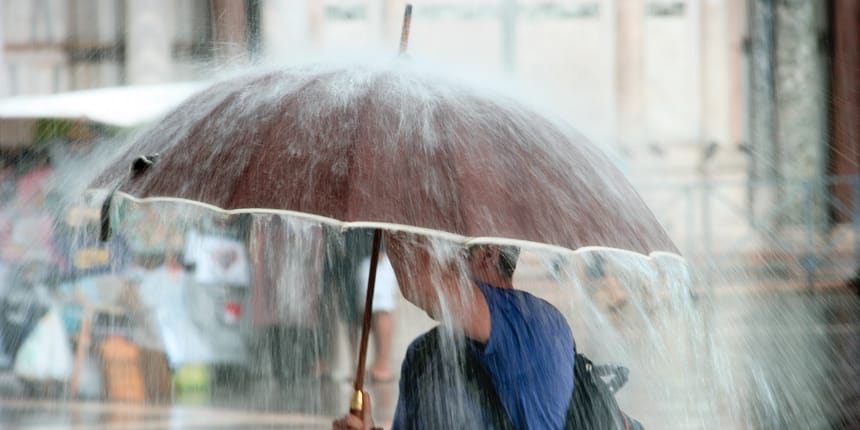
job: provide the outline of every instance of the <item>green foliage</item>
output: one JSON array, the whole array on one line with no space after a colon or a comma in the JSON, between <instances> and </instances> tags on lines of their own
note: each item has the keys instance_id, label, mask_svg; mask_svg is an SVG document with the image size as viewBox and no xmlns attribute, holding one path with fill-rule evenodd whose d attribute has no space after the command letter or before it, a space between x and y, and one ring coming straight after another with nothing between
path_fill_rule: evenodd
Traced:
<instances>
[{"instance_id":1,"label":"green foliage","mask_svg":"<svg viewBox=\"0 0 860 430\"><path fill-rule=\"evenodd\" d=\"M89 141L101 137L114 137L120 135L121 128L80 120L56 119L39 119L34 128L33 142L35 146L39 146L46 145L59 140L69 142Z\"/></svg>"}]
</instances>

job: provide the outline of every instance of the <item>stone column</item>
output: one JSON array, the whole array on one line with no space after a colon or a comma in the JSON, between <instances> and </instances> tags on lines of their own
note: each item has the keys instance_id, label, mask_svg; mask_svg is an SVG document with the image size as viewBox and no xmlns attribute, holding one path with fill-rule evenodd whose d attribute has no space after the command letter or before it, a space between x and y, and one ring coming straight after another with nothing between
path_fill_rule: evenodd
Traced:
<instances>
[{"instance_id":1,"label":"stone column","mask_svg":"<svg viewBox=\"0 0 860 430\"><path fill-rule=\"evenodd\" d=\"M174 4L171 0L151 0L146 2L136 1L126 1L127 38L126 49L126 75L128 84L146 84L166 82L172 79L172 61L171 46L173 39L175 15Z\"/></svg>"},{"instance_id":2,"label":"stone column","mask_svg":"<svg viewBox=\"0 0 860 430\"><path fill-rule=\"evenodd\" d=\"M750 126L749 130L752 153L752 165L750 177L753 185L752 206L754 220L764 231L775 232L791 226L805 234L805 243L809 244L813 230L806 229L812 225L817 229L826 225L827 209L823 199L825 189L824 184L815 182L826 170L827 145L825 139L826 109L825 65L819 45L819 30L823 20L823 3L798 0L751 0L749 18L750 44Z\"/></svg>"},{"instance_id":3,"label":"stone column","mask_svg":"<svg viewBox=\"0 0 860 430\"><path fill-rule=\"evenodd\" d=\"M215 45L215 54L216 62L220 65L238 65L246 63L248 59L247 16L246 2L235 0L211 0L212 13L213 41Z\"/></svg>"},{"instance_id":4,"label":"stone column","mask_svg":"<svg viewBox=\"0 0 860 430\"><path fill-rule=\"evenodd\" d=\"M749 71L748 100L749 122L748 130L751 155L751 161L749 179L751 183L751 222L769 229L772 222L772 209L780 197L780 188L770 186L780 182L781 177L777 136L777 124L775 74L775 0L750 0L748 17L748 61Z\"/></svg>"},{"instance_id":5,"label":"stone column","mask_svg":"<svg viewBox=\"0 0 860 430\"><path fill-rule=\"evenodd\" d=\"M827 146L825 129L827 114L825 76L824 72L826 65L819 43L820 20L823 2L800 0L776 1L775 62L775 82L778 150L780 154L777 169L785 178L815 178L826 174ZM780 203L792 205L785 208L783 220L794 224L800 222L812 222L819 227L826 224L827 209L822 197L825 191L824 184L815 184L808 188L801 190L792 184L785 184L789 187Z\"/></svg>"}]
</instances>

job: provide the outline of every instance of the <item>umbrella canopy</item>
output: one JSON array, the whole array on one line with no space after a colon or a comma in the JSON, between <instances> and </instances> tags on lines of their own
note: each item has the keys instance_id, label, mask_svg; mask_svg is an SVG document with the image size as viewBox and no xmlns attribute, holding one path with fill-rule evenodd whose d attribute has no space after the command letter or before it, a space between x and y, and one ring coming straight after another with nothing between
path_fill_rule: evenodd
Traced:
<instances>
[{"instance_id":1,"label":"umbrella canopy","mask_svg":"<svg viewBox=\"0 0 860 430\"><path fill-rule=\"evenodd\" d=\"M326 65L273 71L219 83L191 98L131 144L118 160L95 180L95 186L118 189L135 197L173 197L207 203L225 209L261 208L304 212L348 222L360 221L410 225L474 238L499 237L543 243L573 249L591 245L618 248L648 254L655 251L677 252L674 245L628 181L604 154L571 128L507 96L428 72L409 61L398 60L379 65ZM140 156L153 156L154 163L131 174L128 167Z\"/></svg>"}]
</instances>

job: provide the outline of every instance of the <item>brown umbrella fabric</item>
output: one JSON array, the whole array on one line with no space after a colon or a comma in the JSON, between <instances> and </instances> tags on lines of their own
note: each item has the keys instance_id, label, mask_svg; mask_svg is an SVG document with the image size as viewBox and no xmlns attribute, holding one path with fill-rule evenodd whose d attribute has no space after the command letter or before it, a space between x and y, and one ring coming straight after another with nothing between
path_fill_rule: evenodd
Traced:
<instances>
[{"instance_id":1,"label":"brown umbrella fabric","mask_svg":"<svg viewBox=\"0 0 860 430\"><path fill-rule=\"evenodd\" d=\"M573 249L591 245L618 248L644 253L677 250L629 182L603 153L567 126L507 96L422 70L410 61L401 59L378 65L325 65L273 71L221 82L193 97L132 143L94 185L117 189L137 197L172 197L200 201L226 209L268 208L315 214L347 222L362 221L410 225L472 237L500 237L538 242ZM141 155L156 161L136 174L129 174L129 166Z\"/></svg>"}]
</instances>

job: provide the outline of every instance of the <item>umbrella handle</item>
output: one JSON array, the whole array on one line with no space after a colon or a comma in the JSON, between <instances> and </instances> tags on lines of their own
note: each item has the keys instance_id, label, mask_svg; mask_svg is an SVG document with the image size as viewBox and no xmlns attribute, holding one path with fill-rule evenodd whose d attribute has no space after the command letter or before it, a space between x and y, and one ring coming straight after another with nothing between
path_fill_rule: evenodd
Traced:
<instances>
[{"instance_id":1,"label":"umbrella handle","mask_svg":"<svg viewBox=\"0 0 860 430\"><path fill-rule=\"evenodd\" d=\"M366 357L372 313L372 307L376 276L379 253L381 242L382 233L380 229L375 229L373 239L372 251L370 262L368 285L362 324L362 330L356 375L354 386L355 391L350 404L350 413L357 416L361 417L363 409L363 395L362 393L365 373Z\"/></svg>"},{"instance_id":2,"label":"umbrella handle","mask_svg":"<svg viewBox=\"0 0 860 430\"><path fill-rule=\"evenodd\" d=\"M363 390L355 390L353 394L352 398L350 402L350 414L356 416L360 418L363 417Z\"/></svg>"}]
</instances>

